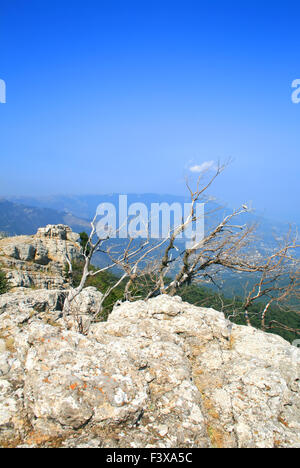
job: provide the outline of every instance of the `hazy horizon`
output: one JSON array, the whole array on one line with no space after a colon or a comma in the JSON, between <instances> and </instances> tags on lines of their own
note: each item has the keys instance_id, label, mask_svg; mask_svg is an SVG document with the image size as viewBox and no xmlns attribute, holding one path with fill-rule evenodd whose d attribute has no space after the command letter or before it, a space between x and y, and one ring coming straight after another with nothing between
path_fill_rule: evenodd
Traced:
<instances>
[{"instance_id":1,"label":"hazy horizon","mask_svg":"<svg viewBox=\"0 0 300 468\"><path fill-rule=\"evenodd\" d=\"M32 206L49 207L46 202L44 206L43 201L45 202L60 198L70 198L70 199L94 197L99 197L99 205L102 201L101 197L127 195L130 197L147 197L151 196L165 198L174 198L174 202L178 198L186 198L187 203L189 200L189 196L188 192L181 194L146 192L131 192L127 193L119 192L112 192L110 193L57 193L39 196L23 195L15 196L17 195L6 196L0 195L0 200L6 200L15 202L19 202L27 206ZM272 221L284 224L291 223L291 225L300 224L300 218L299 213L295 212L295 216L292 220L290 217L278 216L272 216L268 213L256 207L251 205L251 211L255 216L260 217L268 221L272 222ZM224 200L214 198L213 201L219 206L228 210L232 210L238 208L238 204L232 205ZM40 202L40 205L30 205L31 200ZM59 211L59 207L51 208ZM62 206L61 210L63 210Z\"/></svg>"}]
</instances>

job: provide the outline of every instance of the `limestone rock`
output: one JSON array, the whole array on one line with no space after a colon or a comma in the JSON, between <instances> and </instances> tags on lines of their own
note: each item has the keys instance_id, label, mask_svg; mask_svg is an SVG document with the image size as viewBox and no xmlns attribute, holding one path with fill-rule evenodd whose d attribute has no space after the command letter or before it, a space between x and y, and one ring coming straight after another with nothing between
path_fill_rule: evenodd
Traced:
<instances>
[{"instance_id":1,"label":"limestone rock","mask_svg":"<svg viewBox=\"0 0 300 468\"><path fill-rule=\"evenodd\" d=\"M83 258L81 248L78 243L79 235L73 232L68 226L60 225L49 225L44 228L40 228L35 236L20 236L0 239L0 261L7 276L11 288L24 287L28 288L33 287L44 289L53 289L62 288L69 284L64 277L64 270L68 258L70 262L80 262Z\"/></svg>"},{"instance_id":2,"label":"limestone rock","mask_svg":"<svg viewBox=\"0 0 300 468\"><path fill-rule=\"evenodd\" d=\"M88 332L94 316L97 314L100 302L103 296L103 294L94 287L86 287L74 298L70 305L70 313L65 324L68 328L74 330L79 331L84 334ZM65 323L61 320L62 325Z\"/></svg>"},{"instance_id":3,"label":"limestone rock","mask_svg":"<svg viewBox=\"0 0 300 468\"><path fill-rule=\"evenodd\" d=\"M37 232L36 237L53 239L55 238L61 240L66 240L67 238L67 232L70 232L71 230L68 226L62 225L47 225L47 226L43 228L39 228Z\"/></svg>"},{"instance_id":4,"label":"limestone rock","mask_svg":"<svg viewBox=\"0 0 300 468\"><path fill-rule=\"evenodd\" d=\"M107 322L93 324L86 336L71 330L67 330L59 319L55 323L55 314L59 314L58 298L60 291L41 291L34 295L21 291L15 294L5 294L0 300L0 446L35 447L159 447L292 447L300 445L300 352L280 337L242 326L233 325L228 333L228 323L222 314L211 309L201 308L182 302L180 298L161 296L147 301L127 302L114 308ZM87 314L92 311L99 297L94 289L88 288L82 292L82 313Z\"/></svg>"},{"instance_id":5,"label":"limestone rock","mask_svg":"<svg viewBox=\"0 0 300 468\"><path fill-rule=\"evenodd\" d=\"M97 313L98 307L103 294L96 289L98 288L92 287L87 287L82 290L82 292L77 295L71 304L70 310L71 314L76 315L79 310L81 314L89 314L93 315Z\"/></svg>"},{"instance_id":6,"label":"limestone rock","mask_svg":"<svg viewBox=\"0 0 300 468\"><path fill-rule=\"evenodd\" d=\"M0 338L7 340L13 344L16 337L26 324L37 318L45 323L51 322L52 324L56 324L62 314L62 309L65 297L65 291L59 290L32 290L24 288L18 288L17 292L0 295ZM0 350L1 353L1 345Z\"/></svg>"}]
</instances>

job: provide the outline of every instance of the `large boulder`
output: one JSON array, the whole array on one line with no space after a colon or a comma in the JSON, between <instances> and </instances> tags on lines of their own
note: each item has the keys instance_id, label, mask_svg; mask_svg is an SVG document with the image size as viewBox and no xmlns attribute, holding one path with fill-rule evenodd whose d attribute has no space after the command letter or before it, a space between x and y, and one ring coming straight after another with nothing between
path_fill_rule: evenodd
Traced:
<instances>
[{"instance_id":1,"label":"large boulder","mask_svg":"<svg viewBox=\"0 0 300 468\"><path fill-rule=\"evenodd\" d=\"M38 310L31 302L35 312L29 316L23 310L21 301L14 311L12 305L2 305L0 340L0 390L0 445L23 447L160 447L296 447L300 445L300 351L278 336L266 334L255 329L229 324L222 314L211 309L199 308L167 296L161 296L146 302L124 303L113 310L106 323L92 323L87 336L65 328L63 324L46 320L47 312ZM85 313L92 309L94 291L85 290L83 296L91 294L89 306L83 305ZM10 310L15 319L10 323L5 311ZM49 309L56 309L54 298Z\"/></svg>"},{"instance_id":2,"label":"large boulder","mask_svg":"<svg viewBox=\"0 0 300 468\"><path fill-rule=\"evenodd\" d=\"M0 295L0 334L5 334L13 339L15 334L22 329L22 325L35 318L42 320L46 323L49 321L53 322L57 320L61 317L66 292L61 290L33 290L25 288L18 288L17 292Z\"/></svg>"}]
</instances>

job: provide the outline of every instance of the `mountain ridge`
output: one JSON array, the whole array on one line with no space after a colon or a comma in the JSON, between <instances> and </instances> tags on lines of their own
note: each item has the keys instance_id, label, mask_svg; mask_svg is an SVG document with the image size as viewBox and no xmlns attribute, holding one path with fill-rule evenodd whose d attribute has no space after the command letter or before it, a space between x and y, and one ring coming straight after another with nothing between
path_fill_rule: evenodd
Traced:
<instances>
[{"instance_id":1,"label":"mountain ridge","mask_svg":"<svg viewBox=\"0 0 300 468\"><path fill-rule=\"evenodd\" d=\"M74 231L81 231L89 228L89 222L79 218L70 213L62 211L58 211L46 207L40 208L19 203L12 202L4 198L0 198L0 231L10 236L19 235L30 235L35 234L40 226L51 224L63 224L70 225Z\"/></svg>"}]
</instances>

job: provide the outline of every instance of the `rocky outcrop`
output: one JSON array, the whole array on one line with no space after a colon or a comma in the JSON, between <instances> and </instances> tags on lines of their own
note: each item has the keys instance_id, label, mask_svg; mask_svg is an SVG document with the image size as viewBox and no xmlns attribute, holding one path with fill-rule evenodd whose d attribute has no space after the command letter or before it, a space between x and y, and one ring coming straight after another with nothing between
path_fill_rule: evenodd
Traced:
<instances>
[{"instance_id":1,"label":"rocky outcrop","mask_svg":"<svg viewBox=\"0 0 300 468\"><path fill-rule=\"evenodd\" d=\"M64 277L64 269L68 259L72 262L78 262L83 259L80 247L77 242L80 235L73 233L69 226L59 225L48 225L47 227L39 229L36 235L32 236L19 236L0 239L0 263L5 271L11 287L15 288L20 287L31 288L52 289L63 288L68 283Z\"/></svg>"},{"instance_id":2,"label":"rocky outcrop","mask_svg":"<svg viewBox=\"0 0 300 468\"><path fill-rule=\"evenodd\" d=\"M70 287L63 274L67 260L74 262L83 259L77 235L64 225L50 225L37 231L36 235L0 239L0 259L13 290L0 296L0 447L158 447L300 447L300 351L279 337L250 328L232 324L220 313L212 309L199 308L183 302L180 298L161 296L147 301L127 302L115 307L107 322L93 323L102 295L95 287L85 288L71 304L67 321L62 316L63 303Z\"/></svg>"},{"instance_id":3,"label":"rocky outcrop","mask_svg":"<svg viewBox=\"0 0 300 468\"><path fill-rule=\"evenodd\" d=\"M2 295L0 304L0 446L7 447L260 447L300 447L300 351L279 337L250 328L229 324L222 314L211 309L198 308L182 302L180 298L160 297L144 302L126 303L114 308L107 322L92 324L86 336L66 328L60 317L60 291L29 291L21 290L17 293ZM82 310L86 315L93 308L97 299L94 291L84 291Z\"/></svg>"}]
</instances>

